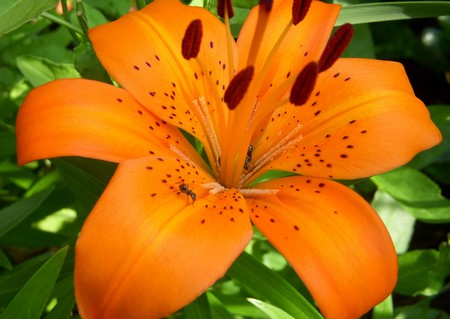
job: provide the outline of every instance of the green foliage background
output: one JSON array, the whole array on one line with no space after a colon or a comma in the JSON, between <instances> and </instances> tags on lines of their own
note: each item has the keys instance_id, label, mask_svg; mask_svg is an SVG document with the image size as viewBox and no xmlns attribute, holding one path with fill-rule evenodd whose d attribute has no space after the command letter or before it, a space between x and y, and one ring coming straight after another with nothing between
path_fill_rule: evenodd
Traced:
<instances>
[{"instance_id":1,"label":"green foliage background","mask_svg":"<svg viewBox=\"0 0 450 319\"><path fill-rule=\"evenodd\" d=\"M16 166L14 125L17 112L25 96L32 88L58 78L84 77L109 82L109 78L99 63L85 34L87 28L113 20L129 11L132 5L145 6L144 0L131 3L127 0L86 0L74 3L76 9L64 17L55 12L56 0L1 0L0 5L0 319L44 318L49 319L78 318L73 291L73 247L84 220L115 170L114 164L79 158L67 158L34 162L21 167ZM396 60L405 64L416 93L428 106L433 119L443 134L444 140L440 145L419 155L407 165L388 173L352 183L352 187L372 203L388 227L398 252L400 269L398 283L393 295L366 316L373 319L397 318L449 318L450 290L450 252L448 235L450 218L450 26L450 3L446 1L375 2L338 1L345 6L337 23L351 22L355 24L355 38L344 55ZM321 318L305 288L288 264L261 235L257 234L251 244L230 269L226 276L205 294L174 316L178 318ZM244 19L257 0L234 0L235 16L232 21L232 32L237 35ZM184 0L192 5L204 6L214 12L217 0Z\"/></svg>"}]
</instances>

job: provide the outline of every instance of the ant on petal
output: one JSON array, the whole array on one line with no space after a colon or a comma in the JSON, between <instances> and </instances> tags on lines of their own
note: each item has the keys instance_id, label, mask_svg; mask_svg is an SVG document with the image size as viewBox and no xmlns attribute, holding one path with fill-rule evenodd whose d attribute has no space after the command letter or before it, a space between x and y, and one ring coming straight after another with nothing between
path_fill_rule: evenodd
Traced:
<instances>
[{"instance_id":1,"label":"ant on petal","mask_svg":"<svg viewBox=\"0 0 450 319\"><path fill-rule=\"evenodd\" d=\"M192 201L192 203L194 203L197 197L195 193L191 190L189 188L187 184L183 183L179 185L180 192L185 194L190 197L191 197Z\"/></svg>"}]
</instances>

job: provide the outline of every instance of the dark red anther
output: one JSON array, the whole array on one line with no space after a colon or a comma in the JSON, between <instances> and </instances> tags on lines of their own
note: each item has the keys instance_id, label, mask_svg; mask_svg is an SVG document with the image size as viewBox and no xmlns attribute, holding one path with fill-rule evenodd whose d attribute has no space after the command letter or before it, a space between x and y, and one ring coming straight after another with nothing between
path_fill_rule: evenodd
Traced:
<instances>
[{"instance_id":1,"label":"dark red anther","mask_svg":"<svg viewBox=\"0 0 450 319\"><path fill-rule=\"evenodd\" d=\"M228 16L228 18L232 18L234 15L233 7L232 4L232 0L218 0L218 5L217 10L218 14L220 17L225 18L225 5L227 10Z\"/></svg>"},{"instance_id":2,"label":"dark red anther","mask_svg":"<svg viewBox=\"0 0 450 319\"><path fill-rule=\"evenodd\" d=\"M294 25L296 25L302 21L305 18L308 11L312 2L312 0L295 0L293 1L292 10L292 21Z\"/></svg>"},{"instance_id":3,"label":"dark red anther","mask_svg":"<svg viewBox=\"0 0 450 319\"><path fill-rule=\"evenodd\" d=\"M319 68L316 62L311 62L306 65L297 77L291 90L290 97L290 103L295 104L293 105L299 106L303 105L307 101L311 94L314 88L319 72Z\"/></svg>"},{"instance_id":4,"label":"dark red anther","mask_svg":"<svg viewBox=\"0 0 450 319\"><path fill-rule=\"evenodd\" d=\"M259 2L260 6L262 6L265 10L266 12L270 12L272 10L273 4L273 0L260 0Z\"/></svg>"},{"instance_id":5,"label":"dark red anther","mask_svg":"<svg viewBox=\"0 0 450 319\"><path fill-rule=\"evenodd\" d=\"M250 84L253 77L254 71L254 66L249 66L238 73L234 76L225 92L224 101L227 105L230 110L232 110L236 108L243 98Z\"/></svg>"},{"instance_id":6,"label":"dark red anther","mask_svg":"<svg viewBox=\"0 0 450 319\"><path fill-rule=\"evenodd\" d=\"M321 73L331 67L335 62L343 53L347 47L351 40L354 32L353 26L348 23L339 27L329 40L320 58L319 63L319 69Z\"/></svg>"},{"instance_id":7,"label":"dark red anther","mask_svg":"<svg viewBox=\"0 0 450 319\"><path fill-rule=\"evenodd\" d=\"M184 36L182 42L182 54L185 59L188 60L192 58L196 58L199 52L202 38L202 25L201 20L197 19L192 21L187 28Z\"/></svg>"}]
</instances>

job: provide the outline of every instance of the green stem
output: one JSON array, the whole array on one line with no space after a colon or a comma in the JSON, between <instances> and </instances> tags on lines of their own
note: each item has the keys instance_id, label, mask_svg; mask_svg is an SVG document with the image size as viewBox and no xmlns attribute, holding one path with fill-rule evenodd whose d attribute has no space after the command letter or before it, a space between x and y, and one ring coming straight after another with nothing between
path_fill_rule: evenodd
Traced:
<instances>
[{"instance_id":1,"label":"green stem","mask_svg":"<svg viewBox=\"0 0 450 319\"><path fill-rule=\"evenodd\" d=\"M70 13L68 7L67 0L61 0L62 10L63 8L63 14L65 21L72 25L71 20L69 14ZM80 42L80 40L76 33L73 30L69 29L67 30L69 31L77 46Z\"/></svg>"},{"instance_id":2,"label":"green stem","mask_svg":"<svg viewBox=\"0 0 450 319\"><path fill-rule=\"evenodd\" d=\"M142 9L147 5L145 0L136 0L136 6L138 10Z\"/></svg>"},{"instance_id":3,"label":"green stem","mask_svg":"<svg viewBox=\"0 0 450 319\"><path fill-rule=\"evenodd\" d=\"M59 18L59 17L48 12L44 12L40 15L43 17L51 21L56 23L69 29L69 30L81 35L83 34L83 31L79 28L66 21L63 19ZM79 41L78 37L77 39L76 37L77 41Z\"/></svg>"}]
</instances>

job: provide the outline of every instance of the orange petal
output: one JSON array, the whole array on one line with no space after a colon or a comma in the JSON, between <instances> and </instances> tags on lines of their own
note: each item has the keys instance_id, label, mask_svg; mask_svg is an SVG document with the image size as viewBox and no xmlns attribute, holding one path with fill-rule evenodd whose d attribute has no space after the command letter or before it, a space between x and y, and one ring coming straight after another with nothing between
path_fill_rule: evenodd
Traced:
<instances>
[{"instance_id":1,"label":"orange petal","mask_svg":"<svg viewBox=\"0 0 450 319\"><path fill-rule=\"evenodd\" d=\"M19 111L16 128L17 136L17 151L19 164L23 164L33 160L61 156L81 156L117 162L130 158L146 156L152 154L160 155L175 154L168 146L173 145L189 153L189 156L197 156L180 132L175 128L158 119L139 104L125 90L106 84L89 80L75 79L54 81L35 89L28 95Z\"/></svg>"},{"instance_id":2,"label":"orange petal","mask_svg":"<svg viewBox=\"0 0 450 319\"><path fill-rule=\"evenodd\" d=\"M308 102L300 107L286 106L275 111L266 128L255 145L254 158L259 156L275 145L296 128L301 139L296 145L271 162L267 169L278 169L291 171L310 176L348 179L365 177L381 173L407 163L418 153L441 142L441 134L430 119L429 112L420 100L415 97L404 70L400 64L392 62L358 59L340 59L332 68L320 75L316 88Z\"/></svg>"},{"instance_id":3,"label":"orange petal","mask_svg":"<svg viewBox=\"0 0 450 319\"><path fill-rule=\"evenodd\" d=\"M244 198L235 190L228 190L217 195L209 195L208 190L202 187L202 183L215 182L206 173L191 163L169 157L156 158L152 157L124 161L120 164L116 173L84 225L76 247L75 274L75 290L80 311L84 319L101 318L161 318L188 304L224 275L229 266L243 250L252 236L252 228ZM188 191L195 193L195 202Z\"/></svg>"},{"instance_id":4,"label":"orange petal","mask_svg":"<svg viewBox=\"0 0 450 319\"><path fill-rule=\"evenodd\" d=\"M91 30L89 34L98 57L111 76L115 79L141 103L162 119L183 129L199 139L209 149L207 137L209 121L205 122L204 117L211 117L217 125L218 108L223 107L220 99L228 82L229 68L227 56L226 31L224 25L208 11L202 8L186 6L175 0L156 0L142 10L130 13L113 22L102 25ZM201 47L197 58L186 61L182 55L182 40L186 30L193 20L200 20L203 27ZM199 111L199 107L209 109L209 116Z\"/></svg>"},{"instance_id":5,"label":"orange petal","mask_svg":"<svg viewBox=\"0 0 450 319\"><path fill-rule=\"evenodd\" d=\"M254 60L255 70L255 77L259 76L261 71L265 78L259 95L260 99L267 89L275 89L290 77L294 78L303 68L307 64L312 61L318 61L331 33L341 6L327 4L317 1L313 2L304 20L294 27L292 23L292 1L274 1L272 9L268 14L257 6L252 9L242 28L237 41L239 61L239 69L244 69L249 59ZM259 50L254 50L253 40L260 43ZM277 43L283 35L284 29L289 28L281 43ZM262 72L263 66L269 58L268 69ZM265 28L258 22L258 18L266 23ZM275 49L275 53L271 58L271 53L278 45L280 49Z\"/></svg>"},{"instance_id":6,"label":"orange petal","mask_svg":"<svg viewBox=\"0 0 450 319\"><path fill-rule=\"evenodd\" d=\"M277 195L248 200L252 220L257 227L268 239L287 259L299 275L313 296L326 319L358 318L387 297L395 286L397 275L397 262L395 250L387 231L377 214L361 197L345 186L329 180L303 177L290 177L262 183L258 188L279 189Z\"/></svg>"}]
</instances>

